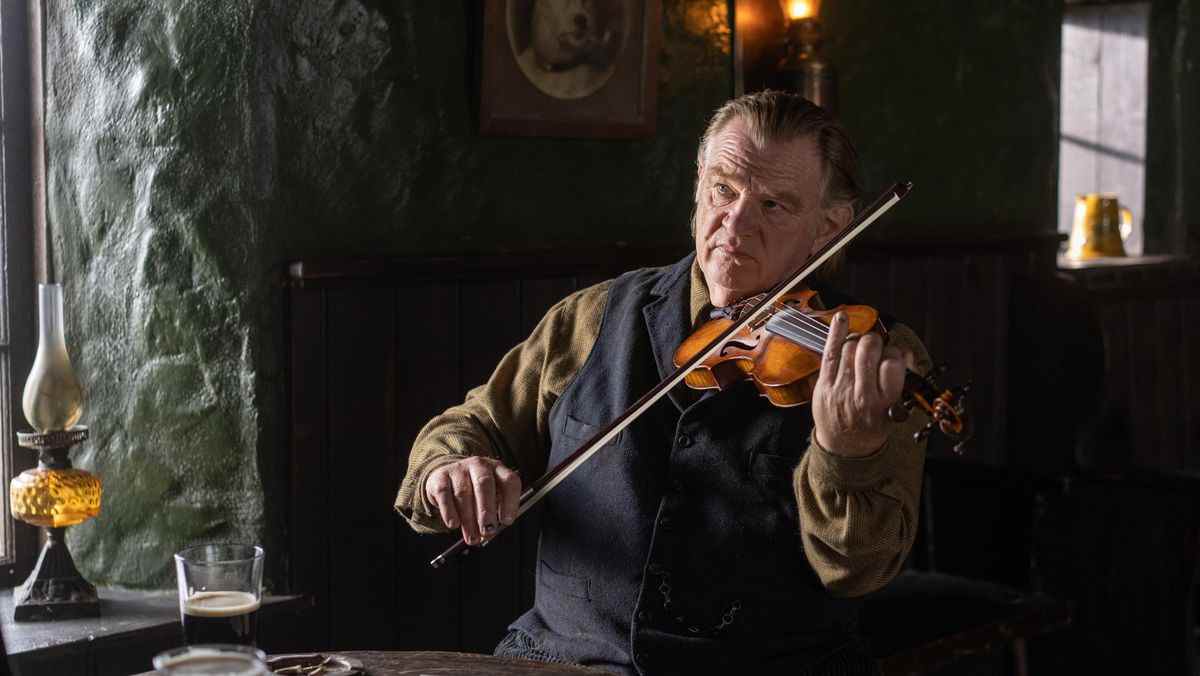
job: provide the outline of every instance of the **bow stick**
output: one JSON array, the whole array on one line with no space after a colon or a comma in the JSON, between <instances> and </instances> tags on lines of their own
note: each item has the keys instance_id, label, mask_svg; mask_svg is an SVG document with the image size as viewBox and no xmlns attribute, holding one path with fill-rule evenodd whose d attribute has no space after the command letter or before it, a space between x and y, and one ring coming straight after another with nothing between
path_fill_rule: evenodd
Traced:
<instances>
[{"instance_id":1,"label":"bow stick","mask_svg":"<svg viewBox=\"0 0 1200 676\"><path fill-rule=\"evenodd\" d=\"M912 187L912 182L898 182L884 192L855 219L838 233L803 265L769 291L766 296L687 362L641 397L617 418L601 429L578 449L559 464L545 473L522 493L514 522L541 500L553 489L684 379L690 372L723 347L730 338L759 319L773 308L780 299L908 194ZM462 539L429 562L433 568L441 567L456 553L469 550L470 546Z\"/></svg>"}]
</instances>

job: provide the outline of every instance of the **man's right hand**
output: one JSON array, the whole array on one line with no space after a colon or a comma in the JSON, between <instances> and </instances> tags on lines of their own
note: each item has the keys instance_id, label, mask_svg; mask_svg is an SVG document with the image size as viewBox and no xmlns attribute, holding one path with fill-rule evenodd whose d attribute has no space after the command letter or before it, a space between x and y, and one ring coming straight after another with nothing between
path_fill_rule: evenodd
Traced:
<instances>
[{"instance_id":1,"label":"man's right hand","mask_svg":"<svg viewBox=\"0 0 1200 676\"><path fill-rule=\"evenodd\" d=\"M499 524L511 525L517 516L522 486L519 474L493 458L473 456L437 468L428 475L424 488L427 501L437 508L447 528L461 528L463 539L468 545L477 545L498 533Z\"/></svg>"}]
</instances>

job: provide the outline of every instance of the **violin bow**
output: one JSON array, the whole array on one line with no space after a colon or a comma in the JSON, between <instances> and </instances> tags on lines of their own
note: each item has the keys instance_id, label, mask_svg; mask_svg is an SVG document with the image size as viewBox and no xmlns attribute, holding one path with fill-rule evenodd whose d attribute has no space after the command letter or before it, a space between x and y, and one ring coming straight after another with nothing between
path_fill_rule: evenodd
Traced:
<instances>
[{"instance_id":1,"label":"violin bow","mask_svg":"<svg viewBox=\"0 0 1200 676\"><path fill-rule=\"evenodd\" d=\"M812 273L908 194L912 188L912 182L897 182L885 191L800 267L770 290L762 301L743 314L725 330L672 374L642 396L620 415L597 432L578 449L559 464L546 472L522 493L514 522L539 502L552 490L683 380L692 371L724 346L728 340L772 310L782 297ZM461 539L429 562L431 567L439 568L457 553L470 550L470 545Z\"/></svg>"}]
</instances>

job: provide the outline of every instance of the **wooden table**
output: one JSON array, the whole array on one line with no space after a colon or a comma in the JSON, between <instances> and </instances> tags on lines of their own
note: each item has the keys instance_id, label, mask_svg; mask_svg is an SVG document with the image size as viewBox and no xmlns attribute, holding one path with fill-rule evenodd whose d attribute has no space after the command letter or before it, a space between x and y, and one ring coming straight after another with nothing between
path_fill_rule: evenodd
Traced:
<instances>
[{"instance_id":1,"label":"wooden table","mask_svg":"<svg viewBox=\"0 0 1200 676\"><path fill-rule=\"evenodd\" d=\"M422 651L418 652L396 651L364 651L339 653L361 660L369 676L416 676L420 674L455 675L492 674L503 676L593 676L612 673L602 670L572 665L554 664L468 653Z\"/></svg>"},{"instance_id":2,"label":"wooden table","mask_svg":"<svg viewBox=\"0 0 1200 676\"><path fill-rule=\"evenodd\" d=\"M421 651L340 651L335 653L362 661L368 676L419 676L423 674L446 676L496 675L501 676L594 676L610 674L608 671L571 665L553 664L468 653ZM152 671L138 676L154 676Z\"/></svg>"}]
</instances>

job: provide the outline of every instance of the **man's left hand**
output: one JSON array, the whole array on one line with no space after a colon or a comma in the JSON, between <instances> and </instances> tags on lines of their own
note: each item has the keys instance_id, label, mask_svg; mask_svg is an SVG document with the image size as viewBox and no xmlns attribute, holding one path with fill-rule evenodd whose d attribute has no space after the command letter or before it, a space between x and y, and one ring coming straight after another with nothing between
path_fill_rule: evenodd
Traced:
<instances>
[{"instance_id":1,"label":"man's left hand","mask_svg":"<svg viewBox=\"0 0 1200 676\"><path fill-rule=\"evenodd\" d=\"M905 379L906 357L898 348L884 346L883 338L873 332L858 336L848 336L848 317L840 311L835 315L826 343L819 376L813 395L814 434L818 445L833 454L856 457L869 455L881 448L887 439L891 423L887 415L888 408L899 399Z\"/></svg>"}]
</instances>

